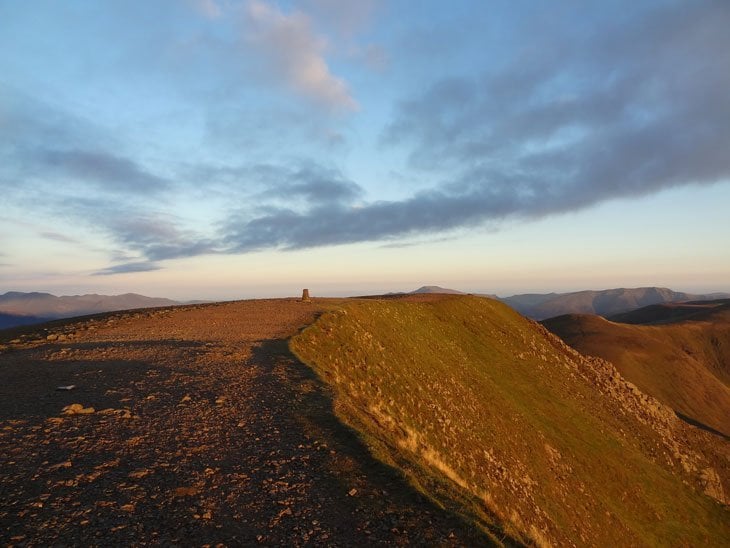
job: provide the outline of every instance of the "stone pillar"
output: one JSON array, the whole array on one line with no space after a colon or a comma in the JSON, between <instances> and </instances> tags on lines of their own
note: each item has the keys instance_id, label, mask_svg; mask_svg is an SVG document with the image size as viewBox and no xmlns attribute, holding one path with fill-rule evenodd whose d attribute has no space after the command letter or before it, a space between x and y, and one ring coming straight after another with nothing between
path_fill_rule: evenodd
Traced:
<instances>
[{"instance_id":1,"label":"stone pillar","mask_svg":"<svg viewBox=\"0 0 730 548\"><path fill-rule=\"evenodd\" d=\"M305 288L302 293L302 302L311 302L310 296L309 294L309 290Z\"/></svg>"}]
</instances>

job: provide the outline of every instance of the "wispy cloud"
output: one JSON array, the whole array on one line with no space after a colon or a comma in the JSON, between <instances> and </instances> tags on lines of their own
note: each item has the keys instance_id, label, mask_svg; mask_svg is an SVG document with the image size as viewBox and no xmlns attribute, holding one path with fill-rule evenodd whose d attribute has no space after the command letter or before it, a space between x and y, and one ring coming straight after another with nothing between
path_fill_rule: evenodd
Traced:
<instances>
[{"instance_id":1,"label":"wispy cloud","mask_svg":"<svg viewBox=\"0 0 730 548\"><path fill-rule=\"evenodd\" d=\"M172 181L153 173L138 161L120 152L110 132L99 127L92 122L26 94L0 85L0 159L0 183L13 181L34 182L38 185L43 185L45 181L55 181L54 188L61 180L75 184L83 184L99 190L116 194L147 194L168 189Z\"/></svg>"},{"instance_id":2,"label":"wispy cloud","mask_svg":"<svg viewBox=\"0 0 730 548\"><path fill-rule=\"evenodd\" d=\"M309 205L316 204L350 203L363 195L363 189L345 177L339 170L323 166L313 162L293 162L289 165L275 164L259 164L249 170L249 180L258 182L265 189L255 196L260 202L265 203L272 199L285 202L291 205L300 200Z\"/></svg>"},{"instance_id":3,"label":"wispy cloud","mask_svg":"<svg viewBox=\"0 0 730 548\"><path fill-rule=\"evenodd\" d=\"M104 225L105 230L118 242L127 248L138 252L151 261L155 261L200 255L217 252L216 243L194 232L181 229L175 221L149 215L132 214L128 216L119 215L101 221Z\"/></svg>"},{"instance_id":4,"label":"wispy cloud","mask_svg":"<svg viewBox=\"0 0 730 548\"><path fill-rule=\"evenodd\" d=\"M65 243L79 243L76 239L72 238L60 233L56 232L43 232L39 235L43 237L43 238Z\"/></svg>"},{"instance_id":5,"label":"wispy cloud","mask_svg":"<svg viewBox=\"0 0 730 548\"><path fill-rule=\"evenodd\" d=\"M161 270L161 267L153 262L142 261L140 262L134 262L115 265L93 273L96 276L105 276L129 273L146 272Z\"/></svg>"},{"instance_id":6,"label":"wispy cloud","mask_svg":"<svg viewBox=\"0 0 730 548\"><path fill-rule=\"evenodd\" d=\"M58 176L62 174L75 180L82 180L98 185L107 190L127 193L131 191L144 193L165 190L169 185L169 181L150 172L131 159L118 156L109 152L98 150L65 150L36 150L38 159Z\"/></svg>"},{"instance_id":7,"label":"wispy cloud","mask_svg":"<svg viewBox=\"0 0 730 548\"><path fill-rule=\"evenodd\" d=\"M730 33L730 10L722 3L705 2L696 4L678 4L647 12L643 18L615 28L605 28L589 41L578 36L561 36L552 49L549 43L521 52L519 60L502 71L476 77L444 79L401 103L385 135L386 144L410 146L412 167L429 177L443 179L443 184L400 201L316 203L306 210L284 207L262 210L259 215L231 217L225 241L238 253L268 247L288 249L386 239L465 228L510 217L531 218L580 209L606 200L643 195L682 185L707 184L730 180L730 96L725 91L730 88Z\"/></svg>"},{"instance_id":8,"label":"wispy cloud","mask_svg":"<svg viewBox=\"0 0 730 548\"><path fill-rule=\"evenodd\" d=\"M340 110L353 110L357 108L357 104L344 80L332 74L325 58L327 43L325 38L316 34L311 21L304 12L294 11L285 14L276 7L258 0L250 0L247 5L246 43L256 49L265 61L266 71L270 76L285 83L293 90L329 108Z\"/></svg>"}]
</instances>

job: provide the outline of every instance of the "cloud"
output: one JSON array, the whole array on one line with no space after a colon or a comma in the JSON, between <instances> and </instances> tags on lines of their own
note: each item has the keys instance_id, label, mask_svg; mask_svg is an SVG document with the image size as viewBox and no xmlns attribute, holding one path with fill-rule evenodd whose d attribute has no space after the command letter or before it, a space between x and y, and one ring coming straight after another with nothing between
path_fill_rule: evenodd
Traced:
<instances>
[{"instance_id":1,"label":"cloud","mask_svg":"<svg viewBox=\"0 0 730 548\"><path fill-rule=\"evenodd\" d=\"M23 200L41 196L44 208L81 220L107 236L129 258L100 272L114 273L155 266L159 261L208 253L244 253L260 249L293 249L368 241L393 242L401 238L431 237L478 226L480 231L506 218L530 219L583 208L611 199L639 196L677 186L730 181L730 9L726 2L667 3L658 8L623 14L620 24L580 27L574 17L529 37L514 47L514 59L484 72L435 79L398 104L382 140L396 154L404 150L412 169L407 179L427 188L395 201L371 201L355 180L330 164L288 159L272 160L269 154L236 141L237 157L228 153L211 158L233 158L230 165L206 165L192 157L188 166L178 159L168 161L167 170L181 177L162 177L128 154L91 122L30 101L9 103L0 95L0 185ZM331 74L325 56L328 45L315 30L314 23L300 11L286 13L260 1L249 2L246 10L246 42L267 65L270 76L329 108L357 108L345 82ZM220 202L218 224L201 228L166 212L172 211L174 191L199 192L207 206ZM63 181L79 180L105 192L80 196L63 193ZM241 132L259 137L252 128L268 124L284 134L285 122L254 118ZM273 158L299 154L275 141ZM222 109L220 119L239 121ZM382 181L404 187L403 181Z\"/></svg>"},{"instance_id":2,"label":"cloud","mask_svg":"<svg viewBox=\"0 0 730 548\"><path fill-rule=\"evenodd\" d=\"M258 51L264 60L267 73L275 79L283 82L295 91L328 108L347 111L357 109L357 104L344 80L332 74L324 57L327 46L326 40L315 33L311 21L304 13L297 11L286 14L277 8L257 0L251 0L247 5L246 15L247 25L246 42Z\"/></svg>"},{"instance_id":3,"label":"cloud","mask_svg":"<svg viewBox=\"0 0 730 548\"><path fill-rule=\"evenodd\" d=\"M247 252L271 247L289 249L295 249L369 241L392 239L398 237L444 232L478 224L489 218L493 219L505 217L509 211L514 211L514 200L512 196L488 191L450 194L442 190L431 190L402 201L381 201L360 206L337 203L314 206L307 211L301 212L286 208L271 209L263 215L250 220L240 217L233 216L229 222L225 239L231 252Z\"/></svg>"},{"instance_id":4,"label":"cloud","mask_svg":"<svg viewBox=\"0 0 730 548\"><path fill-rule=\"evenodd\" d=\"M154 175L134 161L105 151L72 149L74 150L39 150L35 151L37 158L49 171L57 175L62 174L69 178L93 183L105 189L117 192L127 192L132 191L138 193L154 192L166 189L169 185L169 181L161 177Z\"/></svg>"},{"instance_id":5,"label":"cloud","mask_svg":"<svg viewBox=\"0 0 730 548\"><path fill-rule=\"evenodd\" d=\"M504 204L503 214L534 216L583 207L611 198L640 195L679 185L715 183L730 178L730 129L725 122L730 116L730 55L730 36L725 30L730 22L730 10L724 2L702 2L691 4L681 3L649 14L625 27L607 28L592 40L562 38L554 48L548 43L526 50L504 71L479 77L445 79L400 104L396 117L385 134L385 144L411 146L410 165L427 173L454 172L448 192L501 196ZM491 207L484 210L485 218L495 214Z\"/></svg>"},{"instance_id":6,"label":"cloud","mask_svg":"<svg viewBox=\"0 0 730 548\"><path fill-rule=\"evenodd\" d=\"M109 136L109 132L78 116L21 92L0 85L0 184L21 181L27 182L31 181L41 185L48 181L58 182L62 178L71 183L81 183L115 194L144 194L169 189L171 181L153 173L140 163L118 151L121 147Z\"/></svg>"},{"instance_id":7,"label":"cloud","mask_svg":"<svg viewBox=\"0 0 730 548\"><path fill-rule=\"evenodd\" d=\"M529 219L584 208L606 200L644 195L682 185L704 185L730 181L730 93L730 33L730 8L723 2L680 3L645 13L642 18L610 28L590 39L565 33L551 49L551 37L519 52L519 59L500 72L440 80L421 93L401 103L385 135L385 144L409 146L411 166L425 177L440 179L444 183L403 200L355 204L352 200L315 203L305 210L288 207L268 208L255 215L234 214L226 225L224 241L234 253L271 247L291 249L369 241L452 231L510 218Z\"/></svg>"},{"instance_id":8,"label":"cloud","mask_svg":"<svg viewBox=\"0 0 730 548\"><path fill-rule=\"evenodd\" d=\"M142 261L140 262L134 262L115 265L93 273L94 276L104 276L128 273L156 271L161 269L161 267L153 262Z\"/></svg>"},{"instance_id":9,"label":"cloud","mask_svg":"<svg viewBox=\"0 0 730 548\"><path fill-rule=\"evenodd\" d=\"M79 243L76 239L66 236L66 235L55 232L42 232L40 235L44 238L65 243Z\"/></svg>"},{"instance_id":10,"label":"cloud","mask_svg":"<svg viewBox=\"0 0 730 548\"><path fill-rule=\"evenodd\" d=\"M129 214L99 220L103 225L105 230L118 242L128 248L140 253L146 258L152 261L194 256L217 252L216 243L196 233L179 228L178 223L160 216L137 214Z\"/></svg>"},{"instance_id":11,"label":"cloud","mask_svg":"<svg viewBox=\"0 0 730 548\"><path fill-rule=\"evenodd\" d=\"M248 170L248 179L257 182L266 188L255 197L265 203L271 199L284 201L289 204L301 199L305 204L326 204L349 203L361 197L363 193L363 189L355 183L347 179L339 170L323 166L316 163L299 161L290 165L268 164L256 165Z\"/></svg>"},{"instance_id":12,"label":"cloud","mask_svg":"<svg viewBox=\"0 0 730 548\"><path fill-rule=\"evenodd\" d=\"M210 253L218 253L220 245L215 240L205 236L198 228L192 230L184 220L161 209L154 209L154 204L142 205L115 199L111 197L105 198L90 196L75 196L71 197L54 197L46 202L45 206L50 210L59 211L91 230L94 234L107 236L113 244L104 250L110 257L113 262L121 262L125 264L151 263L163 260L197 256Z\"/></svg>"}]
</instances>

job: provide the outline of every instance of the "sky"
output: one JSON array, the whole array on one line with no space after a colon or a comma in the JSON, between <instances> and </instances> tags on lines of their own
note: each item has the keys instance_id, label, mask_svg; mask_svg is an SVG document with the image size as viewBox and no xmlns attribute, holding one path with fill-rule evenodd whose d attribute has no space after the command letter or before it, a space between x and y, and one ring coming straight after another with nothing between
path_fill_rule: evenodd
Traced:
<instances>
[{"instance_id":1,"label":"sky","mask_svg":"<svg viewBox=\"0 0 730 548\"><path fill-rule=\"evenodd\" d=\"M730 291L730 1L632 1L300 0L0 1L0 291L42 291L61 294L134 292L177 299L226 299L295 295L307 286L314 295L346 295L407 290L430 284L498 295L658 285L691 292Z\"/></svg>"}]
</instances>

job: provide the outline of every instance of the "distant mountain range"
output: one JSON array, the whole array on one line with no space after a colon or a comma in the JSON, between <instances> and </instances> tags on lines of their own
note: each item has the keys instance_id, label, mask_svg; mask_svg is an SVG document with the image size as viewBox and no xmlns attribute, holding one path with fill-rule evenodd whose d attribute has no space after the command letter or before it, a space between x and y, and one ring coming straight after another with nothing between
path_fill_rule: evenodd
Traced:
<instances>
[{"instance_id":1,"label":"distant mountain range","mask_svg":"<svg viewBox=\"0 0 730 548\"><path fill-rule=\"evenodd\" d=\"M541 320L565 314L592 314L606 317L631 311L645 306L688 301L703 301L730 298L729 293L693 294L674 291L670 289L657 287L645 287L643 288L623 288L593 291L583 291L567 293L527 294L520 294L502 298L489 294L480 295L500 300L522 314L536 320ZM465 294L460 291L434 286L424 286L410 293L417 294L430 293Z\"/></svg>"},{"instance_id":2,"label":"distant mountain range","mask_svg":"<svg viewBox=\"0 0 730 548\"><path fill-rule=\"evenodd\" d=\"M704 301L716 299L730 298L729 293L695 294L677 292L666 288L647 287L628 289L624 288L595 291L583 291L567 293L520 294L502 298L492 294L478 294L502 301L520 313L535 320L542 320L565 314L592 314L609 317L628 312L647 306L678 302ZM17 326L34 324L57 319L120 310L168 306L194 303L190 302L183 303L165 298L154 298L132 293L112 296L93 294L69 296L58 296L41 292L21 292L11 291L0 296L0 329ZM408 293L392 293L388 295L423 294L466 294L465 292L428 284Z\"/></svg>"},{"instance_id":3,"label":"distant mountain range","mask_svg":"<svg viewBox=\"0 0 730 548\"><path fill-rule=\"evenodd\" d=\"M703 295L678 292L666 288L652 287L642 288L622 288L597 291L583 291L568 293L532 294L516 295L500 299L507 304L522 314L537 320L541 320L565 314L592 314L602 316L611 316L651 305L675 302L690 301L700 301L725 298L729 298L730 294L722 293L716 293Z\"/></svg>"},{"instance_id":4,"label":"distant mountain range","mask_svg":"<svg viewBox=\"0 0 730 548\"><path fill-rule=\"evenodd\" d=\"M170 306L180 304L179 302L163 298L154 298L132 293L112 296L93 294L69 296L57 296L47 293L35 292L27 293L14 291L0 295L0 329L43 322L63 318L128 309Z\"/></svg>"}]
</instances>

